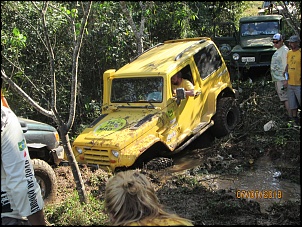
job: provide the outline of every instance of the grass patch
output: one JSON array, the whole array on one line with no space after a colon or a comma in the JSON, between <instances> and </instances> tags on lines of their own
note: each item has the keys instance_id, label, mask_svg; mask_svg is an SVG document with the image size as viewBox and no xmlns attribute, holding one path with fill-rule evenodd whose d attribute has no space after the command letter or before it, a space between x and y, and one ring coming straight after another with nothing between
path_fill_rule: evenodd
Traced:
<instances>
[{"instance_id":1,"label":"grass patch","mask_svg":"<svg viewBox=\"0 0 302 227\"><path fill-rule=\"evenodd\" d=\"M44 210L46 218L50 223L54 223L58 226L63 226L67 225L72 226L89 226L93 225L104 226L108 225L108 216L103 212L104 208L104 202L97 199L91 195L88 195L89 203L85 204L81 204L78 195L75 190L74 193L64 201L59 204L54 204L46 205Z\"/></svg>"}]
</instances>

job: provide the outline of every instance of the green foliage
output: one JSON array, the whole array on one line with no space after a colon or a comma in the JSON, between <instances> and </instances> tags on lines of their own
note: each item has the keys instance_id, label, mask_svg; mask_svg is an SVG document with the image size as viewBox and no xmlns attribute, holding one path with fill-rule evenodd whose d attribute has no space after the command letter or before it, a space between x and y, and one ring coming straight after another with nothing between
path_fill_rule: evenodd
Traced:
<instances>
[{"instance_id":1,"label":"green foliage","mask_svg":"<svg viewBox=\"0 0 302 227\"><path fill-rule=\"evenodd\" d=\"M282 135L277 135L275 139L275 143L278 145L284 145L286 142L286 138Z\"/></svg>"},{"instance_id":2,"label":"green foliage","mask_svg":"<svg viewBox=\"0 0 302 227\"><path fill-rule=\"evenodd\" d=\"M265 80L268 78L260 78L252 83L248 81L240 82L238 86L241 92L239 101L242 113L242 121L247 132L242 134L249 134L251 140L256 144L260 144L264 148L271 145L273 140L276 147L284 147L292 143L298 144L300 140L299 128L294 126L293 121L289 121L286 115L286 111L283 103L279 99L275 90L274 82ZM263 127L268 121L272 121L276 124L272 129L266 132L264 131ZM262 136L264 133L269 135L265 141Z\"/></svg>"},{"instance_id":3,"label":"green foliage","mask_svg":"<svg viewBox=\"0 0 302 227\"><path fill-rule=\"evenodd\" d=\"M84 226L99 225L101 226L108 225L108 216L104 210L104 197L105 185L109 178L113 175L112 172L106 172L100 169L92 171L88 168L84 169L82 174L87 174L88 180L84 183L88 184L91 190L88 194L88 203L82 205L79 200L78 194L75 189L72 194L68 195L65 200L60 203L47 204L44 209L44 212L47 220L54 225L58 226L65 225ZM65 190L60 193L67 193Z\"/></svg>"},{"instance_id":4,"label":"green foliage","mask_svg":"<svg viewBox=\"0 0 302 227\"><path fill-rule=\"evenodd\" d=\"M108 1L99 2L93 2L87 26L87 31L83 41L80 55L78 73L78 87L76 117L71 137L77 134L82 125L88 125L94 118L99 116L102 103L102 94L103 86L102 75L108 69L119 69L137 55L137 45L133 32L121 10L120 2ZM1 1L1 12L2 28L1 32L2 58L2 67L9 76L32 98L45 108L49 110L51 93L49 58L45 45L44 33L40 11L43 6L44 2L16 1ZM137 29L141 24L141 15L145 16L144 32L142 37L145 50L154 45L165 40L198 36L213 36L213 23L219 21L226 21L233 20L237 26L240 17L249 14L254 14L258 9L259 2L247 1L219 1L209 2L197 1L193 2L189 1L165 2L160 1L150 2L143 2L145 8L143 12L139 2L130 1L126 3ZM51 44L54 49L55 67L55 72L57 83L57 109L64 120L69 117L72 57L72 48L74 40L72 24L75 24L77 34L83 13L80 2L49 2L46 14L47 27ZM30 106L19 96L12 91L8 85L4 84L10 105L18 115L44 121L53 124L51 120L43 116ZM289 25L285 25L286 37L294 32ZM300 15L300 4L296 4L298 11L297 15Z\"/></svg>"},{"instance_id":5,"label":"green foliage","mask_svg":"<svg viewBox=\"0 0 302 227\"><path fill-rule=\"evenodd\" d=\"M10 42L11 46L16 48L20 48L21 49L26 46L26 36L24 36L24 35L20 33L19 29L15 28L13 28L13 37L11 37Z\"/></svg>"},{"instance_id":6,"label":"green foliage","mask_svg":"<svg viewBox=\"0 0 302 227\"><path fill-rule=\"evenodd\" d=\"M108 220L108 216L103 212L104 208L103 202L90 195L88 197L89 203L85 204L81 204L78 197L76 190L73 195L67 198L66 200L59 204L54 204L48 205L44 208L44 212L47 219L50 223L54 223L59 226L86 226L97 225L102 226L106 225Z\"/></svg>"}]
</instances>

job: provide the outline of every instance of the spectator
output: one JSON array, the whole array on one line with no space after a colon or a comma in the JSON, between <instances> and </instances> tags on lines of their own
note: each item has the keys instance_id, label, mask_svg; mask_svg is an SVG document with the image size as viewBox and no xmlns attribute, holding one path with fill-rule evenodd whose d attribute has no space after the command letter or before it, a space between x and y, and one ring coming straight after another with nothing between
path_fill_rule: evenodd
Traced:
<instances>
[{"instance_id":1,"label":"spectator","mask_svg":"<svg viewBox=\"0 0 302 227\"><path fill-rule=\"evenodd\" d=\"M296 35L292 36L288 39L290 49L287 54L287 64L285 70L288 74L288 81L287 92L289 108L291 110L293 119L294 120L296 124L300 125L300 121L298 115L298 104L301 108L301 57L300 38Z\"/></svg>"},{"instance_id":2,"label":"spectator","mask_svg":"<svg viewBox=\"0 0 302 227\"><path fill-rule=\"evenodd\" d=\"M24 135L17 117L11 110L3 105L2 101L5 98L1 97L1 201L2 205L1 216L1 225L46 225L43 209L44 204L40 187L36 180L30 158Z\"/></svg>"},{"instance_id":3,"label":"spectator","mask_svg":"<svg viewBox=\"0 0 302 227\"><path fill-rule=\"evenodd\" d=\"M136 170L127 170L129 171L119 172L108 180L105 191L105 208L109 215L110 221L113 226L127 226L131 225L138 226L170 226L174 225L183 226L194 226L189 220L182 218L175 214L164 211L163 207L160 203L158 198L155 193L155 191L150 182L145 175Z\"/></svg>"},{"instance_id":4,"label":"spectator","mask_svg":"<svg viewBox=\"0 0 302 227\"><path fill-rule=\"evenodd\" d=\"M194 90L194 86L189 80L185 79L182 78L182 74L180 71L171 77L172 88L173 94L176 94L176 89L179 88L184 88L186 96L193 96L195 95Z\"/></svg>"},{"instance_id":5,"label":"spectator","mask_svg":"<svg viewBox=\"0 0 302 227\"><path fill-rule=\"evenodd\" d=\"M271 71L272 81L275 82L275 88L279 97L280 101L283 102L287 111L288 117L292 117L291 111L290 111L288 102L287 91L286 92L287 82L283 74L285 70L287 60L288 47L284 44L283 39L281 34L277 33L273 36L272 40L273 44L277 49L273 55L271 60L270 73Z\"/></svg>"},{"instance_id":6,"label":"spectator","mask_svg":"<svg viewBox=\"0 0 302 227\"><path fill-rule=\"evenodd\" d=\"M248 30L243 34L246 35L257 35L258 33L255 29L255 25L253 24L249 24L248 26Z\"/></svg>"}]
</instances>

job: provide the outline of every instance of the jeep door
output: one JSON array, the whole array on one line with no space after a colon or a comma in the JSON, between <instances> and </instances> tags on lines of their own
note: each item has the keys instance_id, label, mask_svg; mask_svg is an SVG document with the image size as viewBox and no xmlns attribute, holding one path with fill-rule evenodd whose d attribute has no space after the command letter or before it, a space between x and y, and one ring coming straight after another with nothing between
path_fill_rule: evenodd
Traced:
<instances>
[{"instance_id":1,"label":"jeep door","mask_svg":"<svg viewBox=\"0 0 302 227\"><path fill-rule=\"evenodd\" d=\"M178 143L182 142L184 138L192 134L192 132L196 126L200 123L201 119L201 114L203 103L203 101L198 94L195 97L193 96L186 97L180 101L179 106L174 101L173 110L175 114L177 129L174 134L177 138ZM182 77L187 80L191 81L194 86L195 93L199 94L200 90L200 84L198 80L198 75L194 64L191 57L187 62L185 67L180 70L182 73Z\"/></svg>"},{"instance_id":2,"label":"jeep door","mask_svg":"<svg viewBox=\"0 0 302 227\"><path fill-rule=\"evenodd\" d=\"M198 106L194 107L199 109L199 118L201 123L205 124L210 123L212 117L215 113L216 107L216 99L219 91L230 84L230 79L228 71L226 66L224 63L219 51L213 42L203 48L193 56L195 64L196 72L196 79L200 84L200 95L196 98L198 98Z\"/></svg>"}]
</instances>

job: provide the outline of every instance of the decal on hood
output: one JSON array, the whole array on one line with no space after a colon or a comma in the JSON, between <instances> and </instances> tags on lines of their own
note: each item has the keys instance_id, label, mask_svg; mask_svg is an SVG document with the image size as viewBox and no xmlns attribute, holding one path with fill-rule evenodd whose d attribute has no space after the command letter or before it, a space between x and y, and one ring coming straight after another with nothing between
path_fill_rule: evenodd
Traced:
<instances>
[{"instance_id":1,"label":"decal on hood","mask_svg":"<svg viewBox=\"0 0 302 227\"><path fill-rule=\"evenodd\" d=\"M95 131L94 129L94 134L97 135L106 135L119 130L123 128L126 124L126 120L122 118L119 118L115 119L111 119L103 123L96 127Z\"/></svg>"}]
</instances>

